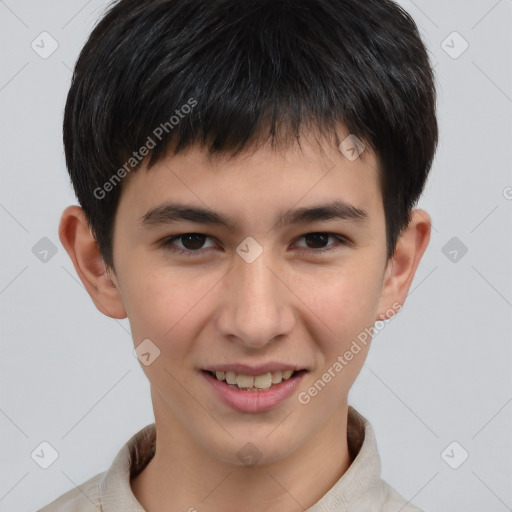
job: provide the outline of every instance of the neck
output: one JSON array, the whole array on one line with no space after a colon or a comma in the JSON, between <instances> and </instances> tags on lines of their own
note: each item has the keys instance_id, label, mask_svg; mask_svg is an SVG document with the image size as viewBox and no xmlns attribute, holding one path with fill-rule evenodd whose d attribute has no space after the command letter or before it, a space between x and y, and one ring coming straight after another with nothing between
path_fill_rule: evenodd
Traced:
<instances>
[{"instance_id":1,"label":"neck","mask_svg":"<svg viewBox=\"0 0 512 512\"><path fill-rule=\"evenodd\" d=\"M139 502L147 512L201 511L201 512L250 510L256 512L278 511L283 512L296 512L312 506L337 482L350 466L351 461L347 441L347 420L348 406L344 404L331 415L322 429L311 436L307 441L285 458L266 465L243 466L227 463L213 456L194 441L176 417L155 417L157 436L156 451L154 457L140 474L131 481L132 491Z\"/></svg>"}]
</instances>

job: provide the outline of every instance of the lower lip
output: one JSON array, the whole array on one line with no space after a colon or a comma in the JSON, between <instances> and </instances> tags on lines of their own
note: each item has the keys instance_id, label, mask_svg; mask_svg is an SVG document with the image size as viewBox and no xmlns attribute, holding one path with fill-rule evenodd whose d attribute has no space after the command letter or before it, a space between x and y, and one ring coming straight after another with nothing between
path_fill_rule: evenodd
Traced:
<instances>
[{"instance_id":1,"label":"lower lip","mask_svg":"<svg viewBox=\"0 0 512 512\"><path fill-rule=\"evenodd\" d=\"M256 413L269 410L277 406L295 392L306 371L302 371L298 372L289 379L285 380L269 389L260 391L245 391L230 387L224 381L220 381L206 371L201 371L202 374L222 401L236 411L248 413Z\"/></svg>"}]
</instances>

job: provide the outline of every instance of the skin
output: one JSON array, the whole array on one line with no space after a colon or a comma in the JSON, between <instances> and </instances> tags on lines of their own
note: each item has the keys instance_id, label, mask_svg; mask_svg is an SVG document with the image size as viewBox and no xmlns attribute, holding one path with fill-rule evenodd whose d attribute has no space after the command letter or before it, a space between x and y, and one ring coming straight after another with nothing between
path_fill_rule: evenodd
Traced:
<instances>
[{"instance_id":1,"label":"skin","mask_svg":"<svg viewBox=\"0 0 512 512\"><path fill-rule=\"evenodd\" d=\"M150 382L157 434L157 453L142 473L131 482L134 495L148 512L188 510L235 512L239 510L292 512L305 509L318 501L347 470L351 461L346 439L348 393L364 362L369 344L306 405L300 404L296 393L268 412L240 414L219 401L200 373L200 368L219 363L259 363L277 361L308 369L297 392L306 391L349 347L358 334L386 317L395 304L403 304L430 236L430 217L422 210L413 210L408 227L403 231L391 261L386 259L385 219L377 173L378 161L368 148L356 161L348 161L335 146L303 137L300 150L296 145L275 151L265 146L230 159L223 157L210 158L198 147L177 156L167 156L148 172L142 169L126 178L115 220L113 250L115 270L106 268L79 206L67 207L62 216L59 233L78 274L99 311L113 318L129 318L135 346L148 337L162 352L149 366L142 366ZM237 230L185 221L142 228L140 218L154 207L166 201L177 201L221 212L240 224ZM341 199L367 212L366 221L332 219L283 227L273 221L275 216L293 208L314 206ZM183 256L157 243L171 236L198 232L209 236L194 246L182 239L173 242L176 248L199 248L200 256ZM248 235L254 238L264 250L253 263L246 263L235 250ZM254 466L244 466L236 454L250 441L262 455ZM320 243L303 236L311 233L330 233L348 238L351 244L341 244L332 236ZM321 254L317 250L326 246L332 250Z\"/></svg>"}]
</instances>

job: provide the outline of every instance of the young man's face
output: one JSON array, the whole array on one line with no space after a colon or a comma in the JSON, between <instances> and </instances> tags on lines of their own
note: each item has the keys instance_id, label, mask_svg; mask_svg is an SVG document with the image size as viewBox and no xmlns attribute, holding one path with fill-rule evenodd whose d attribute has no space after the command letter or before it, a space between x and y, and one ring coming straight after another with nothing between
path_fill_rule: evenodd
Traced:
<instances>
[{"instance_id":1,"label":"young man's face","mask_svg":"<svg viewBox=\"0 0 512 512\"><path fill-rule=\"evenodd\" d=\"M116 216L113 249L116 284L131 325L135 346L145 340L152 359L156 344L161 354L143 369L150 382L157 426L169 428L216 459L243 465L246 452L262 462L276 462L336 430L346 414L347 394L365 359L369 344L358 343L360 349L349 362L344 358L341 372L333 369L361 333L371 326L400 297L384 292L387 273L385 223L376 157L368 150L352 162L335 147L312 145L303 140L301 150L296 146L280 152L265 148L235 158L211 160L198 148L162 160L148 172L143 168L126 178ZM246 374L265 374L270 363L274 371L291 368L306 370L270 391L237 391L204 372L208 369L228 369L233 365L247 365ZM193 209L207 209L232 225L207 221L199 215L189 215L189 221L163 207L173 205ZM330 207L337 202L340 216L312 219L306 215L292 223L296 210ZM331 368L331 377L316 394L307 392ZM193 255L179 254L180 249L193 251ZM170 237L195 233L172 241Z\"/></svg>"}]
</instances>

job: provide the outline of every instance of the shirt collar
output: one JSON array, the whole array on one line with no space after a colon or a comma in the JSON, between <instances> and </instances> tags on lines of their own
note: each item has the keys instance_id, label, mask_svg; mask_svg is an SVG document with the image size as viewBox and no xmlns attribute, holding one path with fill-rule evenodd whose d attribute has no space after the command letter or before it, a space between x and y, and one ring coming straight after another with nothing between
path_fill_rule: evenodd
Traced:
<instances>
[{"instance_id":1,"label":"shirt collar","mask_svg":"<svg viewBox=\"0 0 512 512\"><path fill-rule=\"evenodd\" d=\"M367 420L349 405L347 431L347 441L353 461L349 468L327 493L316 503L306 510L309 512L328 512L334 510L346 512L366 509L363 503L379 504L384 498L382 485L380 460L372 427ZM131 489L130 480L145 468L155 453L156 441L156 429L154 423L148 425L135 434L121 449L109 469L102 478L99 485L100 500L103 512L119 512L129 510L133 512L146 512L136 499Z\"/></svg>"}]
</instances>

